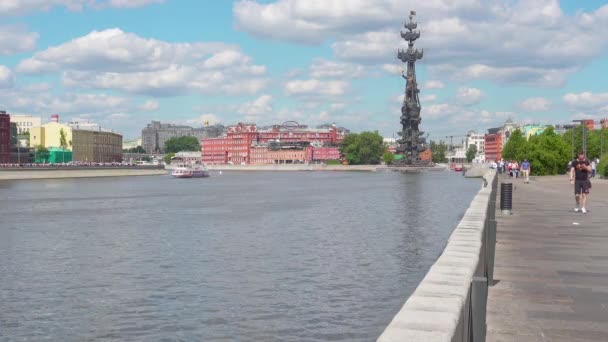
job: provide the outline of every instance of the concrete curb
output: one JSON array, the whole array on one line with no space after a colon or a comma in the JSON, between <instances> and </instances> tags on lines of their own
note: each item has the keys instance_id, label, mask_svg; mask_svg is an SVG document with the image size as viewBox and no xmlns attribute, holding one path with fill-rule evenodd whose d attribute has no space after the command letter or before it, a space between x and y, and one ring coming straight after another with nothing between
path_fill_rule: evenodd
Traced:
<instances>
[{"instance_id":1,"label":"concrete curb","mask_svg":"<svg viewBox=\"0 0 608 342\"><path fill-rule=\"evenodd\" d=\"M150 170L140 169L84 169L80 170L42 170L22 172L16 171L0 171L0 180L19 180L42 179L78 178L97 177L108 177L131 176L141 176L162 175L167 174L167 171L163 169L154 169Z\"/></svg>"},{"instance_id":2,"label":"concrete curb","mask_svg":"<svg viewBox=\"0 0 608 342\"><path fill-rule=\"evenodd\" d=\"M487 212L492 191L492 186L485 186L481 188L466 211L464 216L451 235L443 252L418 286L378 339L379 342L414 341L468 341L471 333L468 324L471 290L473 278L480 262L480 255L484 246L484 230L486 226ZM483 176L488 185L492 183L495 177L495 171L488 170Z\"/></svg>"}]
</instances>

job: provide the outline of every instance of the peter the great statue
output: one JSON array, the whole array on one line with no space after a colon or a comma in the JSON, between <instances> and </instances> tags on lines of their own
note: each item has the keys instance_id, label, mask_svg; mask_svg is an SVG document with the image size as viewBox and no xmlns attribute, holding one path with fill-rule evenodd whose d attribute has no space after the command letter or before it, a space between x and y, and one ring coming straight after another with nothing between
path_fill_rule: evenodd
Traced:
<instances>
[{"instance_id":1,"label":"peter the great statue","mask_svg":"<svg viewBox=\"0 0 608 342\"><path fill-rule=\"evenodd\" d=\"M409 42L407 50L398 50L398 58L405 63L407 63L407 72L401 75L406 81L404 100L401 109L401 114L400 121L403 129L397 134L401 137L397 140L398 145L397 149L397 153L403 155L403 158L397 161L397 164L406 165L415 165L426 164L419 157L419 153L425 149L425 140L422 136L423 132L419 131L421 107L419 99L419 90L416 79L415 64L417 60L423 58L423 51L414 49L414 41L420 37L420 31L414 31L417 27L417 23L415 20L416 11L411 11L409 17L409 22L403 24L407 31L401 33L401 37Z\"/></svg>"}]
</instances>

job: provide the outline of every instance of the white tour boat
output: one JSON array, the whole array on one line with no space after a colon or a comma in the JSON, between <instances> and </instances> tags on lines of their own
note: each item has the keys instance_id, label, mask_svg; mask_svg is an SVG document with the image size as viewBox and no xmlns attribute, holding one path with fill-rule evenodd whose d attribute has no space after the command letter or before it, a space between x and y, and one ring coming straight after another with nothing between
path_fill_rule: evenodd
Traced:
<instances>
[{"instance_id":1,"label":"white tour boat","mask_svg":"<svg viewBox=\"0 0 608 342\"><path fill-rule=\"evenodd\" d=\"M207 169L204 165L200 164L191 164L187 165L179 165L173 168L171 172L171 176L178 178L196 178L209 177L209 173Z\"/></svg>"}]
</instances>

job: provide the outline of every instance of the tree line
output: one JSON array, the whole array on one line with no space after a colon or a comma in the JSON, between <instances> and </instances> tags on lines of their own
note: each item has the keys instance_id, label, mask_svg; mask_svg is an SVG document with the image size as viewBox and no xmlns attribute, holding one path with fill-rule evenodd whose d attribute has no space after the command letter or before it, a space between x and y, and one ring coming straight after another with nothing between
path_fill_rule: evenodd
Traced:
<instances>
[{"instance_id":1,"label":"tree line","mask_svg":"<svg viewBox=\"0 0 608 342\"><path fill-rule=\"evenodd\" d=\"M526 158L530 163L532 174L537 175L553 175L566 173L569 161L576 157L578 151L583 151L583 126L577 126L561 135L557 134L553 127L546 128L541 134L531 136L527 139L520 130L513 131L502 151L502 159L507 160L516 160L520 162ZM597 130L586 130L587 154L588 159L600 158L600 163L597 167L597 172L604 176L608 176L608 155L606 145L608 141L608 130L604 129Z\"/></svg>"}]
</instances>

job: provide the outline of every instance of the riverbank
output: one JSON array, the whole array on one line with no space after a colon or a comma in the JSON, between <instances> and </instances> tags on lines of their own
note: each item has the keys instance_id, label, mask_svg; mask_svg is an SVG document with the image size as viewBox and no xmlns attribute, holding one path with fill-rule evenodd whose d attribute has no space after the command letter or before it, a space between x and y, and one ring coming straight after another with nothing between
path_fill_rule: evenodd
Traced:
<instances>
[{"instance_id":1,"label":"riverbank","mask_svg":"<svg viewBox=\"0 0 608 342\"><path fill-rule=\"evenodd\" d=\"M379 171L388 169L385 165L334 165L312 164L307 165L305 164L290 164L256 165L205 165L209 170L226 171Z\"/></svg>"},{"instance_id":2,"label":"riverbank","mask_svg":"<svg viewBox=\"0 0 608 342\"><path fill-rule=\"evenodd\" d=\"M312 164L290 164L268 165L206 165L209 170L224 171L365 171L369 172L384 171L410 171L414 172L425 171L440 171L445 170L448 168L439 166L435 167L388 167L385 165L334 165Z\"/></svg>"},{"instance_id":3,"label":"riverbank","mask_svg":"<svg viewBox=\"0 0 608 342\"><path fill-rule=\"evenodd\" d=\"M111 177L134 176L143 176L162 175L167 174L167 171L163 169L121 169L117 168L107 169L44 169L40 170L28 169L18 170L14 169L8 170L0 170L0 180L18 180L41 179L81 178L96 177Z\"/></svg>"}]
</instances>

